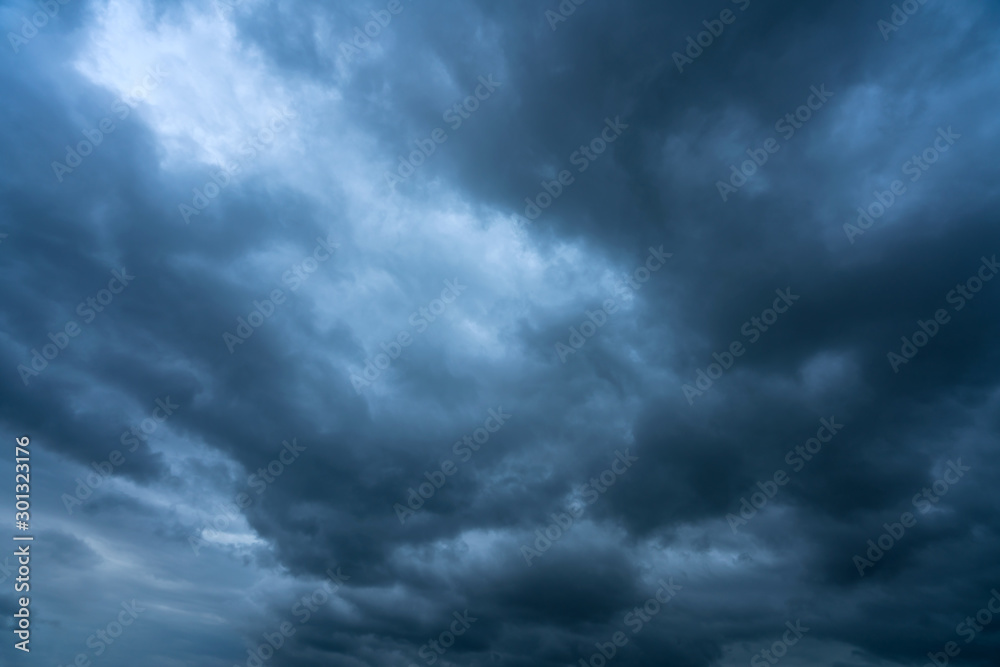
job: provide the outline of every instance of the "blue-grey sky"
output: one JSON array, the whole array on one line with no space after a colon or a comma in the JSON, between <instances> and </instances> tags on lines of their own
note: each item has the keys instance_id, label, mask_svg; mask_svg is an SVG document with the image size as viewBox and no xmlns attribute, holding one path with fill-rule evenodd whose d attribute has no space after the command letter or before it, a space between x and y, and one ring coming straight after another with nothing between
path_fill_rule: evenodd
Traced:
<instances>
[{"instance_id":1,"label":"blue-grey sky","mask_svg":"<svg viewBox=\"0 0 1000 667\"><path fill-rule=\"evenodd\" d=\"M687 667L918 667L943 661L986 667L1000 655L1000 444L998 203L1000 5L974 0L882 2L509 0L233 1L12 0L0 3L0 279L0 428L9 450L0 462L4 518L14 535L14 438L31 437L31 654L13 649L14 556L0 556L1 665L503 667L675 665Z\"/></svg>"}]
</instances>

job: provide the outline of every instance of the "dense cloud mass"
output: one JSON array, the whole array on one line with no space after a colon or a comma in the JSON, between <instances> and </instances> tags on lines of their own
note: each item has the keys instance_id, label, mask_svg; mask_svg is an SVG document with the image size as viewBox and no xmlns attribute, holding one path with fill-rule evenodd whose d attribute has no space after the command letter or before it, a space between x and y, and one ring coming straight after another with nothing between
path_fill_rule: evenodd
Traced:
<instances>
[{"instance_id":1,"label":"dense cloud mass","mask_svg":"<svg viewBox=\"0 0 1000 667\"><path fill-rule=\"evenodd\" d=\"M264 1L11 0L0 7L3 28L0 241L0 421L9 452L0 461L6 522L14 529L15 437L31 438L31 653L17 650L14 545L0 555L3 664L248 667L463 665L501 667L606 665L895 667L994 666L1000 653L1000 384L999 202L1000 4L971 0L882 2L509 0Z\"/></svg>"}]
</instances>

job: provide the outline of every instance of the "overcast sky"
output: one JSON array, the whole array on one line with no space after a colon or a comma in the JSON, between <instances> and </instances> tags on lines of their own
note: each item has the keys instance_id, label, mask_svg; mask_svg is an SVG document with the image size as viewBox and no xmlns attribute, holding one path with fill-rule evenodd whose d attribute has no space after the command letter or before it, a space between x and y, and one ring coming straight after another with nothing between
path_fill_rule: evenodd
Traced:
<instances>
[{"instance_id":1,"label":"overcast sky","mask_svg":"<svg viewBox=\"0 0 1000 667\"><path fill-rule=\"evenodd\" d=\"M921 667L926 664L995 665L1000 651L1000 429L999 274L1000 4L980 0L873 2L522 0L230 1L10 0L0 3L0 189L0 428L8 448L0 463L4 499L14 496L14 438L31 437L31 655L13 649L14 556L0 556L3 664L183 667L633 666Z\"/></svg>"}]
</instances>

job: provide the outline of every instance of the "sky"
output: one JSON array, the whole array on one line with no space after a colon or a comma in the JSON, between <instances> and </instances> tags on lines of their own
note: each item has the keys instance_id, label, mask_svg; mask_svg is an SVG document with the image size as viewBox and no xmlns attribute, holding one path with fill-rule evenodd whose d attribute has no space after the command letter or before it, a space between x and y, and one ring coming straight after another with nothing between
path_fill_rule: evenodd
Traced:
<instances>
[{"instance_id":1,"label":"sky","mask_svg":"<svg viewBox=\"0 0 1000 667\"><path fill-rule=\"evenodd\" d=\"M380 0L328 3L299 0L3 0L0 69L0 428L10 453L0 459L7 536L30 535L30 590L16 593L18 540L0 550L1 665L200 667L586 666L987 667L1000 655L1000 351L1000 236L995 215L1000 205L1000 4L984 0L812 3L778 1ZM30 452L29 527L15 528L16 445ZM23 597L30 597L30 644L14 633Z\"/></svg>"}]
</instances>

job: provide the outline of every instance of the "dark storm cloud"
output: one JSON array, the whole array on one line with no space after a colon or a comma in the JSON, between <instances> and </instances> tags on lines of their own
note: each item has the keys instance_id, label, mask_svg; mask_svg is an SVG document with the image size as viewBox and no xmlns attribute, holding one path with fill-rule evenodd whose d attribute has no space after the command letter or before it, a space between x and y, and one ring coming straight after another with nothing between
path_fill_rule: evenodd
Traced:
<instances>
[{"instance_id":1,"label":"dark storm cloud","mask_svg":"<svg viewBox=\"0 0 1000 667\"><path fill-rule=\"evenodd\" d=\"M330 9L318 3L237 3L231 8L158 3L132 29L161 44L166 80L61 183L50 165L111 110L119 93L72 63L91 52L138 56L111 41L92 44L102 16L124 44L128 25L101 3L73 3L5 66L3 208L5 303L0 407L8 433L29 432L45 449L38 511L57 529L37 537L62 554L39 567L40 605L55 629L38 630L45 657L66 662L132 597L148 607L105 663L241 665L287 622L293 630L270 661L282 665L494 664L578 665L624 631L613 664L737 665L772 647L796 620L809 627L787 664L916 665L955 640L967 664L987 665L998 644L992 625L967 644L955 626L984 606L998 585L996 463L997 283L988 283L959 309L951 293L997 253L995 6L929 1L885 40L878 25L894 8L877 4L584 2L551 28L559 3L419 3L403 0ZM187 224L178 210L218 172L212 160L260 129L264 112L285 102L298 116ZM180 407L70 514L64 499L168 396ZM26 385L16 369L72 319L82 332ZM951 318L897 373L886 358L942 308ZM136 277L90 324L75 309L124 267ZM564 169L574 178L517 236L512 221ZM223 338L277 289L286 297L231 352ZM855 563L905 511L916 520L861 576ZM718 186L772 138L781 146L724 201ZM907 188L860 236L844 230L897 179ZM726 8L735 18L678 72L676 56ZM970 468L926 513L915 499L958 460ZM932 145L942 127L961 136L913 181L913 157ZM447 279L467 287L423 330L410 315L432 307ZM305 281L288 278L323 238L341 244ZM393 189L384 177L429 140L436 149ZM821 89L831 93L791 135L781 121ZM608 298L619 306L578 348L572 336ZM610 126L622 131L581 173L580 150ZM672 256L634 288L625 281L660 246ZM395 357L361 392L350 381L383 351ZM432 647L465 611L476 619L443 654ZM604 490L601 475L626 448L638 461ZM736 343L744 349L709 387L699 378ZM481 444L474 438L492 409L512 415ZM682 585L676 597L649 613L661 579ZM822 420L844 427L806 459ZM738 524L742 501L768 492L768 502ZM305 447L299 457L268 469L291 439ZM249 101L237 124L226 124L235 100ZM338 566L348 578L334 590L323 581ZM402 523L394 504L421 503ZM765 312L794 296L771 324ZM27 3L3 14L15 26ZM200 29L220 20L216 41ZM555 343L574 348L563 364ZM400 332L413 342L391 352Z\"/></svg>"}]
</instances>

